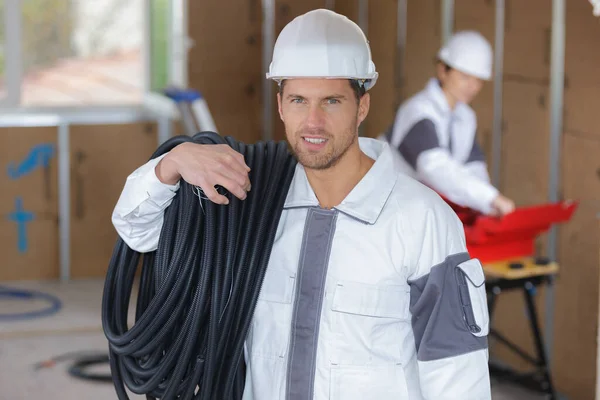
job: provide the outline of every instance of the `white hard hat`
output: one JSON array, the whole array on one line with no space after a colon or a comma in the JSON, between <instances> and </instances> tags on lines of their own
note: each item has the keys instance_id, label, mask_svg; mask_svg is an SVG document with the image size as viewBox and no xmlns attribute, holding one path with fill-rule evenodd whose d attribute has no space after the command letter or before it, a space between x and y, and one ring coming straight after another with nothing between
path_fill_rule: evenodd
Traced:
<instances>
[{"instance_id":1,"label":"white hard hat","mask_svg":"<svg viewBox=\"0 0 600 400\"><path fill-rule=\"evenodd\" d=\"M366 91L375 85L378 75L371 57L371 51L366 37L358 25L346 17L326 9L316 9L297 17L285 26L279 35L274 47L272 60L266 78L278 81L291 78L344 78L370 81L365 83Z\"/></svg>"},{"instance_id":2,"label":"white hard hat","mask_svg":"<svg viewBox=\"0 0 600 400\"><path fill-rule=\"evenodd\" d=\"M438 52L438 58L449 66L467 74L486 80L491 79L492 73L492 61L493 55L491 46L487 40L479 33L475 31L462 31L454 34Z\"/></svg>"}]
</instances>

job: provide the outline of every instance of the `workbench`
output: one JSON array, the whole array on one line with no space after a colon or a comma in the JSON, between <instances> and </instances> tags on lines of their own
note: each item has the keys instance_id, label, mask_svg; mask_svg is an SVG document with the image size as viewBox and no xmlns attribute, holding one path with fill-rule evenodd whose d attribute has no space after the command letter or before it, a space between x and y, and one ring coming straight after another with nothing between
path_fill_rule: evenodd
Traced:
<instances>
[{"instance_id":1,"label":"workbench","mask_svg":"<svg viewBox=\"0 0 600 400\"><path fill-rule=\"evenodd\" d=\"M490 262L482 264L486 277L486 284L490 322L490 328L489 337L506 346L534 367L531 373L519 373L511 369L490 361L490 373L494 376L510 380L530 389L547 394L554 400L557 396L548 363L542 334L540 328L534 297L538 287L545 284L550 285L559 270L559 264L540 258L526 257L503 261ZM530 328L534 341L536 354L532 356L512 342L493 328L493 311L499 296L502 292L522 290L530 323Z\"/></svg>"}]
</instances>

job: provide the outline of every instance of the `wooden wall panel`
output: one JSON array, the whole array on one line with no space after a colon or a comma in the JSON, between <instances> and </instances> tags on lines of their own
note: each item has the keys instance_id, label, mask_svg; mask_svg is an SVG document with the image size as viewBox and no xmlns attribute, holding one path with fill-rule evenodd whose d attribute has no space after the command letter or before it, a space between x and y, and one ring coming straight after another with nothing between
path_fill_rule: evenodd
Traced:
<instances>
[{"instance_id":1,"label":"wooden wall panel","mask_svg":"<svg viewBox=\"0 0 600 400\"><path fill-rule=\"evenodd\" d=\"M551 24L552 0L505 0L505 35L504 64L503 68L505 81L515 81L522 82L527 81L547 85L550 73Z\"/></svg>"},{"instance_id":2,"label":"wooden wall panel","mask_svg":"<svg viewBox=\"0 0 600 400\"><path fill-rule=\"evenodd\" d=\"M565 55L565 71L566 75L565 96L564 126L565 130L579 134L591 135L600 138L600 129L597 116L597 101L600 90L600 75L597 70L600 63L600 51L597 51L597 39L600 34L600 27L599 18L593 15L591 5L587 2L577 2L567 2L566 10L567 14Z\"/></svg>"},{"instance_id":3,"label":"wooden wall panel","mask_svg":"<svg viewBox=\"0 0 600 400\"><path fill-rule=\"evenodd\" d=\"M0 246L3 256L0 262L0 280L51 279L58 277L58 194L57 167L57 128L0 128L0 185L4 194L0 197Z\"/></svg>"},{"instance_id":4,"label":"wooden wall panel","mask_svg":"<svg viewBox=\"0 0 600 400\"><path fill-rule=\"evenodd\" d=\"M413 95L424 88L430 77L435 76L435 63L436 55L442 43L440 22L441 20L441 2L438 0L420 0L418 1L409 1L407 7L408 18L407 19L407 39L404 64L405 68L405 80L402 91L401 98L405 99Z\"/></svg>"},{"instance_id":5,"label":"wooden wall panel","mask_svg":"<svg viewBox=\"0 0 600 400\"><path fill-rule=\"evenodd\" d=\"M155 123L140 123L123 125L71 126L71 236L71 274L73 278L104 277L117 238L117 234L111 222L112 212L124 186L126 177L149 159L157 147L157 128Z\"/></svg>"},{"instance_id":6,"label":"wooden wall panel","mask_svg":"<svg viewBox=\"0 0 600 400\"><path fill-rule=\"evenodd\" d=\"M225 136L232 136L239 140L249 143L259 140L262 136L262 83L265 76L262 66L262 39L261 32L262 16L260 0L240 0L228 1L226 6L219 0L189 1L189 34L194 42L189 54L189 86L202 92L207 101L219 133Z\"/></svg>"},{"instance_id":7,"label":"wooden wall panel","mask_svg":"<svg viewBox=\"0 0 600 400\"><path fill-rule=\"evenodd\" d=\"M370 137L376 137L385 132L394 120L397 108L400 89L396 83L396 69L398 54L396 43L397 21L397 0L380 0L369 2L368 29L368 38L370 42L372 57L379 75L376 85L370 90L371 100L371 105L368 117L365 121L364 135Z\"/></svg>"},{"instance_id":8,"label":"wooden wall panel","mask_svg":"<svg viewBox=\"0 0 600 400\"><path fill-rule=\"evenodd\" d=\"M556 327L553 366L558 386L570 398L593 398L596 392L598 371L597 363L598 351L599 289L598 285L600 264L598 259L599 243L598 217L600 209L600 136L595 107L600 80L597 70L600 54L596 49L597 43L596 38L600 30L599 18L592 15L592 6L587 2L570 2L566 3L565 83L563 124L564 132L561 150L562 161L561 186L561 198L574 199L581 203L571 222L560 227L559 258L563 271L557 286L556 311Z\"/></svg>"},{"instance_id":9,"label":"wooden wall panel","mask_svg":"<svg viewBox=\"0 0 600 400\"><path fill-rule=\"evenodd\" d=\"M549 173L549 137L550 133L549 120L549 89L545 86L507 81L503 86L503 122L504 128L501 167L501 189L503 193L514 200L518 206L524 206L543 203L547 201Z\"/></svg>"},{"instance_id":10,"label":"wooden wall panel","mask_svg":"<svg viewBox=\"0 0 600 400\"><path fill-rule=\"evenodd\" d=\"M599 290L598 285L600 264L598 260L600 238L597 215L600 210L600 156L600 140L597 138L567 133L563 139L563 164L562 168L563 194L564 199L577 199L581 204L570 222L560 227L559 258L562 268L562 272L557 283L555 317L554 371L558 385L571 398L593 398L595 392L598 348L597 344L599 308L598 302Z\"/></svg>"}]
</instances>

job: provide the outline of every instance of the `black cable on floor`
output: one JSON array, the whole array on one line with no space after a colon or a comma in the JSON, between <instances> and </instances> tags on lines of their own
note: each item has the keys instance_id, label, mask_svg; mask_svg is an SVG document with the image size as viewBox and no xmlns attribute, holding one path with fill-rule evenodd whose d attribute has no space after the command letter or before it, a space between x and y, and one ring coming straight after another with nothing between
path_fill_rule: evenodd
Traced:
<instances>
[{"instance_id":1,"label":"black cable on floor","mask_svg":"<svg viewBox=\"0 0 600 400\"><path fill-rule=\"evenodd\" d=\"M109 365L109 359L108 354L100 352L80 351L75 351L53 356L52 358L40 361L34 364L33 368L37 371L42 369L54 367L61 362L73 360L68 369L68 373L75 378L100 382L113 382L111 374L101 374L88 372L87 369L91 366L103 364Z\"/></svg>"},{"instance_id":2,"label":"black cable on floor","mask_svg":"<svg viewBox=\"0 0 600 400\"><path fill-rule=\"evenodd\" d=\"M0 285L0 300L16 300L26 302L37 300L43 300L48 303L48 307L38 310L13 313L0 313L0 321L17 321L29 319L33 319L52 315L60 311L62 307L62 303L59 298L51 294L34 290L8 287L4 285Z\"/></svg>"},{"instance_id":3,"label":"black cable on floor","mask_svg":"<svg viewBox=\"0 0 600 400\"><path fill-rule=\"evenodd\" d=\"M202 132L193 137L181 136L172 138L160 146L151 158L157 157L184 142L207 144L227 144L244 156L247 165L251 168L250 177L252 188L244 202L229 194L230 205L218 205L199 196L196 188L183 181L172 202L165 212L164 222L157 250L143 255L131 249L120 239L116 243L105 281L102 308L103 329L109 342L111 371L118 399L128 399L125 387L137 394L145 394L147 398L216 400L241 399L245 381L243 347L267 266L285 199L295 170L296 160L288 151L286 143L270 141L247 145L229 137L223 138L213 132ZM142 267L135 323L128 328L127 314L133 284L140 258Z\"/></svg>"},{"instance_id":4,"label":"black cable on floor","mask_svg":"<svg viewBox=\"0 0 600 400\"><path fill-rule=\"evenodd\" d=\"M102 364L109 364L109 356L106 354L99 354L101 355L84 356L78 357L71 365L68 370L68 373L72 376L84 380L100 382L112 382L113 380L111 374L103 374L88 372L87 369L91 366Z\"/></svg>"}]
</instances>

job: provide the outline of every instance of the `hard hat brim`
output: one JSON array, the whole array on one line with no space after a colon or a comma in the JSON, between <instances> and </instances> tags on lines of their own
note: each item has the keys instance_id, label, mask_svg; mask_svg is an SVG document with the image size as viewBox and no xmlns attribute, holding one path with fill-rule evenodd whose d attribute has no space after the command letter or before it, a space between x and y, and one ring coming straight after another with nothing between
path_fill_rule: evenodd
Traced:
<instances>
[{"instance_id":1,"label":"hard hat brim","mask_svg":"<svg viewBox=\"0 0 600 400\"><path fill-rule=\"evenodd\" d=\"M352 76L331 76L309 75L300 75L302 76L294 75L293 76L287 75L272 75L266 72L266 78L278 82L288 79L328 79L326 80L336 79L364 80L365 91L371 89L375 84L378 78L379 73L375 72L375 73L360 77Z\"/></svg>"}]
</instances>

